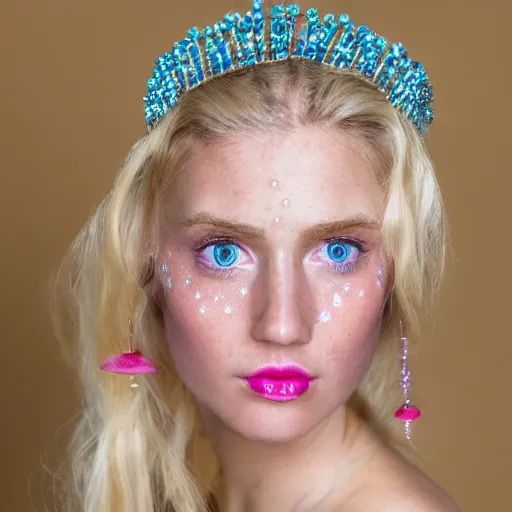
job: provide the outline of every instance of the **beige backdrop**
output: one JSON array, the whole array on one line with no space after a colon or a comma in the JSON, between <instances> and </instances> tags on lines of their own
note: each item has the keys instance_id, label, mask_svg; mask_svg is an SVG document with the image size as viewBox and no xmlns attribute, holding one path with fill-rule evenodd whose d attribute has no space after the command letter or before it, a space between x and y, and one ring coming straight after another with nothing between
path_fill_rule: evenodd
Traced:
<instances>
[{"instance_id":1,"label":"beige backdrop","mask_svg":"<svg viewBox=\"0 0 512 512\"><path fill-rule=\"evenodd\" d=\"M1 217L1 324L2 351L0 509L7 511L44 511L43 499L52 483L42 468L47 465L53 470L78 403L72 386L73 376L64 368L50 325L46 299L48 276L91 211L107 191L120 162L134 141L145 133L142 98L154 58L165 51L193 25L209 24L230 8L247 9L251 0L193 0L189 2L168 0L1 0L0 27L1 47ZM427 138L444 196L452 230L452 251L441 307L432 330L425 332L423 350L414 358L414 397L425 413L415 430L415 440L428 472L453 494L465 512L510 511L512 444L510 438L510 390L508 371L512 354L509 331L510 301L511 168L504 141L510 137L510 94L505 94L505 76L510 66L509 20L512 14L511 0L320 0L303 2L303 7L317 6L323 12L348 12L358 23L366 23L392 40L403 40L413 57L423 61L435 86L437 118Z\"/></svg>"}]
</instances>

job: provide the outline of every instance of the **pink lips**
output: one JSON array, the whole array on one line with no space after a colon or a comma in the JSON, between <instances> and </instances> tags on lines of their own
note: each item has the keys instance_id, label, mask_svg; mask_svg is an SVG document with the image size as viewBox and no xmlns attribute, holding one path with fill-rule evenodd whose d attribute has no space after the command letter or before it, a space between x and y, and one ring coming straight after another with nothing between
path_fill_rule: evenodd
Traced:
<instances>
[{"instance_id":1,"label":"pink lips","mask_svg":"<svg viewBox=\"0 0 512 512\"><path fill-rule=\"evenodd\" d=\"M251 375L244 377L252 391L269 400L278 401L287 401L295 399L302 395L308 390L310 385L314 378L299 367L293 366L273 367L269 366L263 368Z\"/></svg>"}]
</instances>

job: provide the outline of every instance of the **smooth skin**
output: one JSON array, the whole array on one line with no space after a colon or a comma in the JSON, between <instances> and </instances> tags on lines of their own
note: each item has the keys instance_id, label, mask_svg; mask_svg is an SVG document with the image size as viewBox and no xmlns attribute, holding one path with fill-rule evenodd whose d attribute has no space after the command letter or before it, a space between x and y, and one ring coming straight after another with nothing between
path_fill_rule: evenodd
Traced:
<instances>
[{"instance_id":1,"label":"smooth skin","mask_svg":"<svg viewBox=\"0 0 512 512\"><path fill-rule=\"evenodd\" d=\"M197 402L205 428L219 456L225 485L219 500L222 512L394 511L456 511L454 504L432 482L381 443L366 425L344 406L367 372L376 349L388 283L389 262L383 256L381 229L386 203L373 166L359 142L343 132L325 127L302 127L288 133L250 133L228 138L198 149L176 181L166 204L166 222L160 239L159 268L167 263L173 287L165 286L167 276L161 275L159 293L169 348L178 373ZM267 365L297 364L316 378L305 395L287 402L275 402L257 395L241 377Z\"/></svg>"}]
</instances>

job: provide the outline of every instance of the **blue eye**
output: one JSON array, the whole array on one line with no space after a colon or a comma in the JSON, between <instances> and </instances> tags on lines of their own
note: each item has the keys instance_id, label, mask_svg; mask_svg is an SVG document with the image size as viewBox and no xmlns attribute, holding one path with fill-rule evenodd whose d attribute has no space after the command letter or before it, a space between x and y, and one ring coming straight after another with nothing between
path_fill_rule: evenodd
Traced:
<instances>
[{"instance_id":1,"label":"blue eye","mask_svg":"<svg viewBox=\"0 0 512 512\"><path fill-rule=\"evenodd\" d=\"M213 273L210 275L230 275L232 272L246 270L250 268L254 263L249 251L242 247L234 240L227 238L218 238L203 241L202 246L195 248L197 262L203 270Z\"/></svg>"},{"instance_id":2,"label":"blue eye","mask_svg":"<svg viewBox=\"0 0 512 512\"><path fill-rule=\"evenodd\" d=\"M349 244L336 241L337 242L332 242L328 243L327 248L327 253L330 258L336 263L341 263L346 260L349 254L350 248L354 247Z\"/></svg>"},{"instance_id":3,"label":"blue eye","mask_svg":"<svg viewBox=\"0 0 512 512\"><path fill-rule=\"evenodd\" d=\"M213 256L215 261L219 266L224 267L229 267L237 260L239 248L232 244L220 244L218 245L213 245Z\"/></svg>"},{"instance_id":4,"label":"blue eye","mask_svg":"<svg viewBox=\"0 0 512 512\"><path fill-rule=\"evenodd\" d=\"M317 253L321 261L331 267L335 272L342 273L346 273L351 271L359 260L361 253L361 249L357 246L355 242L351 242L341 239L326 242Z\"/></svg>"}]
</instances>

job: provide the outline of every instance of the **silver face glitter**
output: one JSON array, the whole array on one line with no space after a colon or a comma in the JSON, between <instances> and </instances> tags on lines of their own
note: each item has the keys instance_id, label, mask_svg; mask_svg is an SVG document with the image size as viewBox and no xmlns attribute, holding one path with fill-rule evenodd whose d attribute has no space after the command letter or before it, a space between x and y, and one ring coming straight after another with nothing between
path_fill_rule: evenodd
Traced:
<instances>
[{"instance_id":1,"label":"silver face glitter","mask_svg":"<svg viewBox=\"0 0 512 512\"><path fill-rule=\"evenodd\" d=\"M346 283L343 287L344 292L347 293L350 291L351 287L352 286L348 283Z\"/></svg>"},{"instance_id":2,"label":"silver face glitter","mask_svg":"<svg viewBox=\"0 0 512 512\"><path fill-rule=\"evenodd\" d=\"M275 220L276 223L279 223L280 222L280 218L278 217L276 217Z\"/></svg>"},{"instance_id":3,"label":"silver face glitter","mask_svg":"<svg viewBox=\"0 0 512 512\"><path fill-rule=\"evenodd\" d=\"M186 287L190 287L191 286L193 281L192 280L190 277L187 277L184 282L184 283Z\"/></svg>"},{"instance_id":4,"label":"silver face glitter","mask_svg":"<svg viewBox=\"0 0 512 512\"><path fill-rule=\"evenodd\" d=\"M169 289L173 288L172 287L172 281L171 277L167 277L166 280L166 287Z\"/></svg>"},{"instance_id":5,"label":"silver face glitter","mask_svg":"<svg viewBox=\"0 0 512 512\"><path fill-rule=\"evenodd\" d=\"M199 308L199 312L202 314L204 314L206 310L206 308L204 305Z\"/></svg>"},{"instance_id":6,"label":"silver face glitter","mask_svg":"<svg viewBox=\"0 0 512 512\"><path fill-rule=\"evenodd\" d=\"M161 268L163 273L168 273L168 265L165 263L164 263Z\"/></svg>"},{"instance_id":7,"label":"silver face glitter","mask_svg":"<svg viewBox=\"0 0 512 512\"><path fill-rule=\"evenodd\" d=\"M359 297L363 297L365 293L363 289L361 289L359 293Z\"/></svg>"},{"instance_id":8,"label":"silver face glitter","mask_svg":"<svg viewBox=\"0 0 512 512\"><path fill-rule=\"evenodd\" d=\"M339 293L335 293L333 299L333 306L336 307L340 307L342 303L342 299L340 294Z\"/></svg>"},{"instance_id":9,"label":"silver face glitter","mask_svg":"<svg viewBox=\"0 0 512 512\"><path fill-rule=\"evenodd\" d=\"M248 289L245 287L241 289L240 292L242 296L244 296L248 294Z\"/></svg>"},{"instance_id":10,"label":"silver face glitter","mask_svg":"<svg viewBox=\"0 0 512 512\"><path fill-rule=\"evenodd\" d=\"M319 316L318 321L320 323L325 323L329 321L331 317L330 313L327 311L322 311Z\"/></svg>"},{"instance_id":11,"label":"silver face glitter","mask_svg":"<svg viewBox=\"0 0 512 512\"><path fill-rule=\"evenodd\" d=\"M383 270L382 266L379 265L377 268L377 281L376 283L378 288L380 288L382 287L382 283L381 279L383 275Z\"/></svg>"},{"instance_id":12,"label":"silver face glitter","mask_svg":"<svg viewBox=\"0 0 512 512\"><path fill-rule=\"evenodd\" d=\"M200 299L201 297L201 296L200 292L196 292L195 297L196 299Z\"/></svg>"},{"instance_id":13,"label":"silver face glitter","mask_svg":"<svg viewBox=\"0 0 512 512\"><path fill-rule=\"evenodd\" d=\"M271 186L274 188L276 188L278 184L278 181L277 180L273 180L271 183Z\"/></svg>"},{"instance_id":14,"label":"silver face glitter","mask_svg":"<svg viewBox=\"0 0 512 512\"><path fill-rule=\"evenodd\" d=\"M224 310L224 311L226 314L230 314L232 313L232 309L231 306L227 305Z\"/></svg>"},{"instance_id":15,"label":"silver face glitter","mask_svg":"<svg viewBox=\"0 0 512 512\"><path fill-rule=\"evenodd\" d=\"M290 206L290 202L287 198L282 201L282 203L283 207L288 208Z\"/></svg>"}]
</instances>

